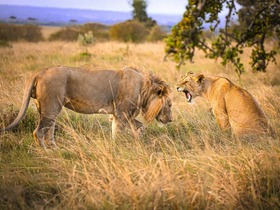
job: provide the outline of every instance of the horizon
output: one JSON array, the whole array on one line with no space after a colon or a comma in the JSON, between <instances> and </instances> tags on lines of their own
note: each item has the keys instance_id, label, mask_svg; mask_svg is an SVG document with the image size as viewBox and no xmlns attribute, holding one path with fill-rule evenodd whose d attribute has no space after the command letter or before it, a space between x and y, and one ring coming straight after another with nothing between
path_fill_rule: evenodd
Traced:
<instances>
[{"instance_id":1,"label":"horizon","mask_svg":"<svg viewBox=\"0 0 280 210\"><path fill-rule=\"evenodd\" d=\"M128 20L133 18L132 11L115 11L91 9L92 8L85 9L77 8L79 9L71 8L45 7L31 6L7 5L8 4L2 5L0 4L0 8L2 12L0 14L0 20L7 23L16 23L21 24L28 23L32 22L41 25L69 25L73 24L73 20L75 20L75 24L84 24L90 22L95 22L107 25L111 25ZM166 14L149 14L150 17L157 21L158 25L172 26L179 22L182 16L178 15ZM16 18L10 18L14 16Z\"/></svg>"},{"instance_id":2,"label":"horizon","mask_svg":"<svg viewBox=\"0 0 280 210\"><path fill-rule=\"evenodd\" d=\"M54 0L50 0L42 2L43 1L23 0L0 0L0 5L17 6L45 7L52 8L78 9L82 9L82 10L86 9L91 10L105 11L128 12L132 12L133 8L130 4L128 0L120 0L116 1L108 0L104 0L101 2L97 0L84 0L81 2L74 0L62 0L58 1ZM176 15L183 15L187 4L187 2L183 2L180 0L173 0L172 2L169 0L160 0L162 1L154 0L149 0L147 4L147 8L146 10L148 14L153 14Z\"/></svg>"},{"instance_id":3,"label":"horizon","mask_svg":"<svg viewBox=\"0 0 280 210\"><path fill-rule=\"evenodd\" d=\"M67 8L51 6L40 6L24 5L19 5L5 4L1 4L1 2L0 1L0 6L4 6L19 7L25 7L40 8L57 9L74 10L83 10L98 11L115 12L124 13L126 14L132 12L132 10L130 11L124 11L110 10L100 9L84 8ZM150 13L147 15L152 14L156 15L173 16L183 16L183 13L182 15L178 14L174 14L158 13Z\"/></svg>"}]
</instances>

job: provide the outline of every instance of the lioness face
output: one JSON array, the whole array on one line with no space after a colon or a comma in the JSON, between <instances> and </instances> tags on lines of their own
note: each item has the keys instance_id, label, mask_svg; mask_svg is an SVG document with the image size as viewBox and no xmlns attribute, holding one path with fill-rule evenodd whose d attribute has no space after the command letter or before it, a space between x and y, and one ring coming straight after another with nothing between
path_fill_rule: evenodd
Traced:
<instances>
[{"instance_id":1,"label":"lioness face","mask_svg":"<svg viewBox=\"0 0 280 210\"><path fill-rule=\"evenodd\" d=\"M204 75L199 74L201 75L193 74L192 72L188 72L184 77L182 77L179 83L176 88L178 92L184 92L188 102L190 103L192 100L194 98L202 95L203 87L203 83L205 78Z\"/></svg>"},{"instance_id":2,"label":"lioness face","mask_svg":"<svg viewBox=\"0 0 280 210\"><path fill-rule=\"evenodd\" d=\"M172 103L170 99L171 98L166 98L168 99L165 99L162 105L162 107L157 116L156 115L156 120L161 123L166 124L172 121L172 114L171 109Z\"/></svg>"}]
</instances>

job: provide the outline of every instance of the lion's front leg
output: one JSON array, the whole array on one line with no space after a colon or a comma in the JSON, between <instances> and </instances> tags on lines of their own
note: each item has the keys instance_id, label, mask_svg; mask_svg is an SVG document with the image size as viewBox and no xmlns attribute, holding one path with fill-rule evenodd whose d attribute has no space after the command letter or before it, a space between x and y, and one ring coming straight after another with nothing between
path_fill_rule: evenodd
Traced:
<instances>
[{"instance_id":1,"label":"lion's front leg","mask_svg":"<svg viewBox=\"0 0 280 210\"><path fill-rule=\"evenodd\" d=\"M112 121L112 139L115 140L117 136L117 134L120 130L121 128L121 124L119 120L114 116L111 118L113 118Z\"/></svg>"},{"instance_id":2,"label":"lion's front leg","mask_svg":"<svg viewBox=\"0 0 280 210\"><path fill-rule=\"evenodd\" d=\"M131 129L136 131L135 132L134 136L136 139L140 139L139 138L144 131L145 130L145 126L139 121L135 119L134 118L133 123L134 128Z\"/></svg>"},{"instance_id":3,"label":"lion's front leg","mask_svg":"<svg viewBox=\"0 0 280 210\"><path fill-rule=\"evenodd\" d=\"M124 118L124 119L113 116L112 125L112 138L115 139L120 131L125 131L123 130L129 129L131 130L133 135L135 139L139 139L139 137L145 128L144 127L142 123L135 119L134 119L130 121L128 119Z\"/></svg>"},{"instance_id":4,"label":"lion's front leg","mask_svg":"<svg viewBox=\"0 0 280 210\"><path fill-rule=\"evenodd\" d=\"M125 128L128 127L128 123L126 119L122 117L118 117L114 116L112 118L112 139L115 140L117 136L121 131L125 131Z\"/></svg>"}]
</instances>

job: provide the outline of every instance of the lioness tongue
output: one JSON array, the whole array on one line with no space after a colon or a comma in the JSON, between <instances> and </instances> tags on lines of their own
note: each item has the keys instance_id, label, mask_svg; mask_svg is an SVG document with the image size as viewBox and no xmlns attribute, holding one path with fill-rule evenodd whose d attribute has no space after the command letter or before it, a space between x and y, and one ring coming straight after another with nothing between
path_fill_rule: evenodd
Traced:
<instances>
[{"instance_id":1,"label":"lioness tongue","mask_svg":"<svg viewBox=\"0 0 280 210\"><path fill-rule=\"evenodd\" d=\"M186 96L187 94L187 101L190 102L192 98L191 94L188 92L187 92Z\"/></svg>"}]
</instances>

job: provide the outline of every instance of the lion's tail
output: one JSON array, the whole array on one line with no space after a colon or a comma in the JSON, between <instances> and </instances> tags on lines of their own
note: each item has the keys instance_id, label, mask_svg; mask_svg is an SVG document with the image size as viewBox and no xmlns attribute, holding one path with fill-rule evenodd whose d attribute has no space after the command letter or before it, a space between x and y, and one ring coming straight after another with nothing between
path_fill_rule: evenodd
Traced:
<instances>
[{"instance_id":1,"label":"lion's tail","mask_svg":"<svg viewBox=\"0 0 280 210\"><path fill-rule=\"evenodd\" d=\"M17 117L16 118L11 124L6 127L0 129L0 132L8 131L9 130L16 126L21 121L25 114L29 104L31 95L32 94L32 90L34 86L36 77L35 74L32 78L31 76L25 86L23 101L21 107L20 112L19 112Z\"/></svg>"}]
</instances>

